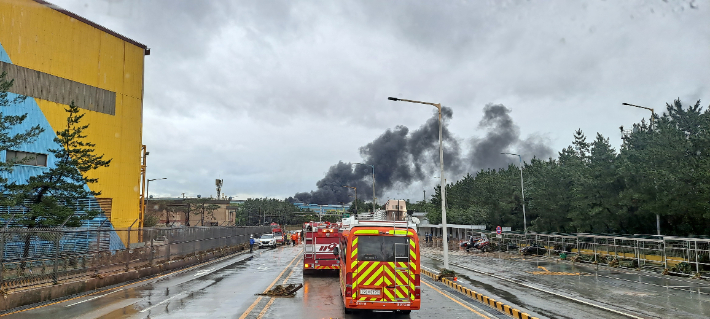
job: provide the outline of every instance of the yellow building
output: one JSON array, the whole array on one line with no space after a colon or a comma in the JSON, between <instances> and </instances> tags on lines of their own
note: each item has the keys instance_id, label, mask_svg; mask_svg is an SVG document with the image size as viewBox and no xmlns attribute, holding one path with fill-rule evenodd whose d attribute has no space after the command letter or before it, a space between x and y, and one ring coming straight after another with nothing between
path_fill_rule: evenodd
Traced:
<instances>
[{"instance_id":1,"label":"yellow building","mask_svg":"<svg viewBox=\"0 0 710 319\"><path fill-rule=\"evenodd\" d=\"M114 228L126 228L139 218L140 175L142 135L142 120L144 57L149 54L149 49L143 45L44 1L22 0L0 0L0 69L16 82L10 92L28 96L19 111L28 114L27 125L41 125L46 130L35 144L23 146L9 154L2 154L3 159L25 152L36 155L38 159L33 165L18 165L10 179L21 180L53 166L54 160L47 150L57 145L53 141L57 131L67 124L65 108L72 101L85 111L84 123L90 125L87 131L88 140L96 144L96 154L104 154L104 159L113 159L110 167L97 169L90 174L100 181L90 186L91 190L103 192L96 200L105 214L101 217L109 220Z\"/></svg>"}]
</instances>

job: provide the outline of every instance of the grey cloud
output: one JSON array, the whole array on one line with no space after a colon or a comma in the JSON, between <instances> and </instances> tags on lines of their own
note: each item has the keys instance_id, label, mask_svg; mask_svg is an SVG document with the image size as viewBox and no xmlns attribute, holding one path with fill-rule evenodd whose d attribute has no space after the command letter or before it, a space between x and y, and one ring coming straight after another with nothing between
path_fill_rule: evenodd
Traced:
<instances>
[{"instance_id":1,"label":"grey cloud","mask_svg":"<svg viewBox=\"0 0 710 319\"><path fill-rule=\"evenodd\" d=\"M582 125L585 131L598 131L607 136L616 136L618 126L640 119L646 114L619 108L621 102L662 106L675 97L708 95L709 72L700 72L697 66L710 64L710 24L703 23L710 7L701 3L692 11L688 1L637 0L620 3L613 1L470 1L448 2L377 1L113 1L55 0L57 4L151 47L151 56L146 57L144 109L153 115L144 120L144 142L153 148L153 173L184 181L151 184L151 191L169 193L212 188L213 175L228 174L227 186L267 195L288 195L311 186L332 163L358 157L357 146L372 143L373 150L360 154L366 160L377 148L403 150L411 167L402 170L397 159L380 158L377 165L390 168L391 188L400 180L429 185L422 177L438 175L438 130L427 122L419 129L426 110L388 104L385 97L391 95L445 103L456 110L457 118L444 117L448 124L445 134L447 174L453 177L474 167L498 167L515 159L470 151L474 147L493 150L507 150L544 157L550 147L558 149L567 144L570 132ZM493 101L504 104L516 112L491 114L490 126L477 126L483 104ZM365 190L369 186L366 167L354 166L351 173L338 165L332 175L357 180ZM303 133L302 128L324 131L320 134ZM317 155L299 150L307 147L318 149ZM201 174L184 175L198 165ZM479 136L476 142L455 137ZM390 128L389 134L378 140L385 128ZM343 190L333 190L333 197L340 197ZM209 175L204 185L195 181ZM506 115L516 122L506 125ZM496 133L498 127L510 130Z\"/></svg>"}]
</instances>

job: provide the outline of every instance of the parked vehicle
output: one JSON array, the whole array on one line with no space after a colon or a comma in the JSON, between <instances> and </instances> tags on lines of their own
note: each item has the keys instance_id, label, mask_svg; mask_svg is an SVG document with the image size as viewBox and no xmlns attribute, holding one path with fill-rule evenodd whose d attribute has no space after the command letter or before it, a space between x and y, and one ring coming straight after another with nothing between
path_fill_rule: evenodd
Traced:
<instances>
[{"instance_id":1,"label":"parked vehicle","mask_svg":"<svg viewBox=\"0 0 710 319\"><path fill-rule=\"evenodd\" d=\"M484 235L483 236L479 238L471 237L470 240L462 243L461 246L463 248L468 252L471 249L477 249L483 251L481 252L486 252L491 250L491 244L488 238Z\"/></svg>"},{"instance_id":2,"label":"parked vehicle","mask_svg":"<svg viewBox=\"0 0 710 319\"><path fill-rule=\"evenodd\" d=\"M273 234L264 234L258 239L259 247L276 247L276 239L275 239Z\"/></svg>"}]
</instances>

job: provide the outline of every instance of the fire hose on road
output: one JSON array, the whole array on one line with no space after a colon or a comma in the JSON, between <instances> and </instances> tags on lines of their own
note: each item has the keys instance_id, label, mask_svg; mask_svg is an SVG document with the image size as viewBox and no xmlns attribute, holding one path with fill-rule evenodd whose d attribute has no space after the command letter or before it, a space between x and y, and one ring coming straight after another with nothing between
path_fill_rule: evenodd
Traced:
<instances>
[{"instance_id":1,"label":"fire hose on road","mask_svg":"<svg viewBox=\"0 0 710 319\"><path fill-rule=\"evenodd\" d=\"M254 295L262 296L277 296L290 297L294 297L297 291L303 287L303 284L289 284L287 285L277 285L271 289L263 293L258 293Z\"/></svg>"}]
</instances>

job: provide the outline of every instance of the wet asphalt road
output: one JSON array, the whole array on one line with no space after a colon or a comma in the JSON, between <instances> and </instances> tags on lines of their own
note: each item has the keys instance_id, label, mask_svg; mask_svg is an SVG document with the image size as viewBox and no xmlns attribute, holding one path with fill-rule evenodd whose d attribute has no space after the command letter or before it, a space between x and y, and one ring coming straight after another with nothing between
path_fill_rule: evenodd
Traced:
<instances>
[{"instance_id":1,"label":"wet asphalt road","mask_svg":"<svg viewBox=\"0 0 710 319\"><path fill-rule=\"evenodd\" d=\"M301 246L259 250L252 257L248 253L184 271L137 283L102 291L56 303L37 307L21 312L9 315L3 318L59 319L70 318L287 318L430 318L437 316L448 318L507 318L482 305L468 300L442 285L422 276L422 310L414 311L409 315L394 315L390 313L363 313L345 316L340 298L337 273L303 277L302 271L302 250ZM254 296L271 285L284 283L303 283L304 287L292 298Z\"/></svg>"},{"instance_id":2,"label":"wet asphalt road","mask_svg":"<svg viewBox=\"0 0 710 319\"><path fill-rule=\"evenodd\" d=\"M465 254L454 252L450 255L450 262L542 289L644 318L710 318L710 286L709 282L685 278L656 275L630 270L625 270L581 264L574 264L535 257L516 258L512 260L474 254ZM629 317L600 309L504 280L454 266L450 268L463 275L459 282L485 295L518 307L541 318L627 318ZM442 266L441 261L425 257L440 254L425 250L421 265L436 269Z\"/></svg>"}]
</instances>

